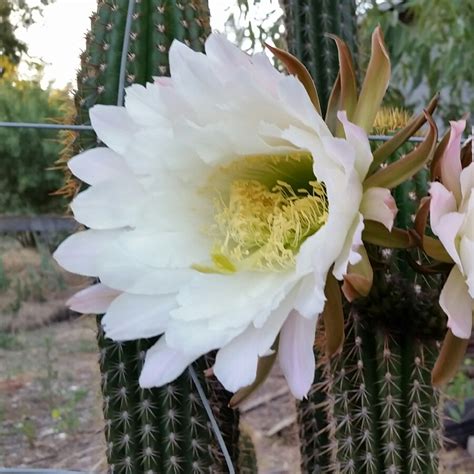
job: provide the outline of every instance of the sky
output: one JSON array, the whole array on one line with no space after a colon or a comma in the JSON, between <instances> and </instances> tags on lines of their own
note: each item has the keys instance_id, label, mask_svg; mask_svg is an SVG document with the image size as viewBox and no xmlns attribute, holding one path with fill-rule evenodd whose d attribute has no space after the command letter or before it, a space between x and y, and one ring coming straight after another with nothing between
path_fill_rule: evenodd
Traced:
<instances>
[{"instance_id":1,"label":"sky","mask_svg":"<svg viewBox=\"0 0 474 474\"><path fill-rule=\"evenodd\" d=\"M70 83L74 83L76 71L79 64L79 55L85 44L84 36L90 25L90 15L96 8L97 0L55 0L57 1L44 9L43 17L27 30L18 30L18 35L28 46L30 56L42 59L45 63L43 86L51 82L56 87L62 88ZM211 12L211 25L213 30L224 31L224 24L230 12L236 10L237 0L208 0ZM277 0L261 0L260 10L275 7ZM28 75L28 66L24 63L20 69L20 73L24 76ZM34 5L40 0L29 0L29 4Z\"/></svg>"}]
</instances>

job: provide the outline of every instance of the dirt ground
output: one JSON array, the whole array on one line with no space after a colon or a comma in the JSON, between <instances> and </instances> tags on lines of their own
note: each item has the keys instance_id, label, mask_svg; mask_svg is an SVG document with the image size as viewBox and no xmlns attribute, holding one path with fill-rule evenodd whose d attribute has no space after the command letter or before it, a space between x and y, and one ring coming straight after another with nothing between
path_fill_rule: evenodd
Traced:
<instances>
[{"instance_id":1,"label":"dirt ground","mask_svg":"<svg viewBox=\"0 0 474 474\"><path fill-rule=\"evenodd\" d=\"M93 473L106 473L105 444L102 429L103 423L95 338L96 332L95 319L88 317L69 317L63 303L69 295L85 284L84 280L67 275L55 266L47 254L41 255L30 249L23 249L14 243L0 242L1 265L0 270L0 466L67 469ZM275 370L271 377L261 389L242 405L242 428L249 434L256 448L260 474L296 474L300 472L297 434L294 403L279 372ZM443 454L446 473L463 474L474 473L474 462L465 451L459 449Z\"/></svg>"}]
</instances>

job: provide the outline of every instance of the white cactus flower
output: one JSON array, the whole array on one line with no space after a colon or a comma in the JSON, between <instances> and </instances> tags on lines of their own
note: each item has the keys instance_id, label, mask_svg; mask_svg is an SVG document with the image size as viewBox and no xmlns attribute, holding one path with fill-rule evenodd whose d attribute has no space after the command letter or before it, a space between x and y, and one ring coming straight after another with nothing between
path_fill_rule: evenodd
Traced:
<instances>
[{"instance_id":1,"label":"white cactus flower","mask_svg":"<svg viewBox=\"0 0 474 474\"><path fill-rule=\"evenodd\" d=\"M440 294L440 305L448 317L448 326L456 337L463 339L469 339L471 335L474 307L474 162L462 169L461 160L461 137L466 124L465 120L451 122L451 131L448 144L440 160L441 182L433 182L430 187L431 200L430 205L431 227L434 234L438 237L454 263L452 268Z\"/></svg>"},{"instance_id":2,"label":"white cactus flower","mask_svg":"<svg viewBox=\"0 0 474 474\"><path fill-rule=\"evenodd\" d=\"M278 348L278 358L293 394L298 398L306 396L314 377L313 345L317 320L325 305L325 284L329 271L340 281L349 267L361 260L363 217L381 222L390 229L396 210L388 189L370 188L364 193L362 184L373 161L366 133L339 113L347 138L334 138L296 77L277 72L264 54L246 55L216 33L206 40L206 54L196 53L175 40L169 54L171 75L145 87L134 85L127 90L126 107L96 106L91 110L91 122L99 138L108 146L81 153L70 161L71 172L90 186L71 203L75 218L89 228L68 238L55 253L56 260L69 271L99 278L101 283L81 292L70 301L72 308L82 312L104 312L103 324L107 337L122 341L163 335L148 352L139 383L144 387L160 386L175 379L199 356L217 348L214 373L228 390L235 391L254 382L258 359Z\"/></svg>"}]
</instances>

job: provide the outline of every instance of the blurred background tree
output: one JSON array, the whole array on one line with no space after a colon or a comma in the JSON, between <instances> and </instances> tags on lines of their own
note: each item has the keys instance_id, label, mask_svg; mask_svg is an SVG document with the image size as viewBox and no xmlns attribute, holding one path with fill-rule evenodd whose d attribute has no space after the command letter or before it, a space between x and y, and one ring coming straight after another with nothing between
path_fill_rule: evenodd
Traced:
<instances>
[{"instance_id":1,"label":"blurred background tree","mask_svg":"<svg viewBox=\"0 0 474 474\"><path fill-rule=\"evenodd\" d=\"M377 24L382 25L393 66L392 86L404 100L404 105L410 107L419 107L439 90L441 94L440 112L445 123L450 119L455 119L474 109L474 2L463 0L393 0L381 2L374 0L367 1L359 0L359 39L363 50L361 58L363 64L367 61L370 42L370 34Z\"/></svg>"},{"instance_id":2,"label":"blurred background tree","mask_svg":"<svg viewBox=\"0 0 474 474\"><path fill-rule=\"evenodd\" d=\"M27 45L17 38L16 33L19 27L27 28L40 17L42 8L55 0L40 0L36 2L29 2L25 0L0 0L0 121L25 122L41 122L62 121L71 106L71 100L66 91L54 89L50 86L41 88L41 63L36 60L30 63L35 74L30 80L23 80L18 77L17 70L18 64L29 59L27 55ZM60 198L53 198L49 195L63 184L61 173L47 170L54 165L62 146L55 132L30 129L12 129L0 127L0 213L26 213L30 214L64 210L64 204Z\"/></svg>"},{"instance_id":3,"label":"blurred background tree","mask_svg":"<svg viewBox=\"0 0 474 474\"><path fill-rule=\"evenodd\" d=\"M60 187L63 179L60 173L50 170L57 158L62 147L56 132L24 128L12 129L0 127L0 213L40 213L64 210L64 203L57 197L53 198L49 195ZM19 80L16 76L14 66L3 57L3 63L8 74L0 80L0 120L18 122L49 122L61 120L72 106L67 91L49 88L43 89L40 85L41 76L30 80Z\"/></svg>"}]
</instances>

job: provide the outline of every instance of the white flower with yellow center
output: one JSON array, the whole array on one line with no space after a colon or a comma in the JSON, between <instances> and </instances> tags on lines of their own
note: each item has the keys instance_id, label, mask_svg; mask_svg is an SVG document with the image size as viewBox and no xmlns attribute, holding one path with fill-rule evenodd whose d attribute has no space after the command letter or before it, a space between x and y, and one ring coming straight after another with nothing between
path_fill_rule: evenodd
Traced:
<instances>
[{"instance_id":1,"label":"white flower with yellow center","mask_svg":"<svg viewBox=\"0 0 474 474\"><path fill-rule=\"evenodd\" d=\"M388 190L377 187L362 188L373 158L365 131L348 121L344 112L338 114L347 138L334 138L297 77L285 75L274 69L264 54L248 56L215 33L206 42L206 55L194 52L175 40L169 53L171 78L161 78L146 87L135 85L127 90L126 107L96 106L91 111L92 126L107 147L87 151L70 160L71 171L91 187L78 195L71 205L76 219L90 229L69 237L54 254L59 263L69 271L99 278L101 283L79 293L70 302L77 311L105 313L102 321L107 337L122 341L163 335L147 354L140 381L143 387L159 386L174 380L188 365L203 354L218 349L213 372L228 390L235 391L254 382L259 358L278 350L278 359L295 397L306 396L314 377L313 345L317 320L326 303L325 288L328 271L341 281L350 266L361 262L363 217L392 226L395 206Z\"/></svg>"}]
</instances>

